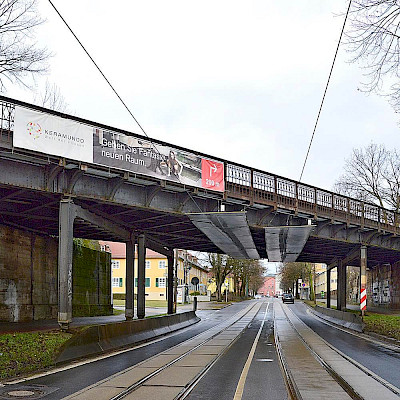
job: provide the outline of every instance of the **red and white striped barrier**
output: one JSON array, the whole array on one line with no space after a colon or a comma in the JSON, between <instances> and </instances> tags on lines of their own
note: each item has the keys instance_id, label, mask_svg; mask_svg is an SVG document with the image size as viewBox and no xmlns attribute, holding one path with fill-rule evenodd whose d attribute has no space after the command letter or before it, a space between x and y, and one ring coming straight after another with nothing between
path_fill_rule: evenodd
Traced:
<instances>
[{"instance_id":1,"label":"red and white striped barrier","mask_svg":"<svg viewBox=\"0 0 400 400\"><path fill-rule=\"evenodd\" d=\"M362 289L361 292L361 296L360 309L362 310L366 310L366 306L367 298L366 289Z\"/></svg>"}]
</instances>

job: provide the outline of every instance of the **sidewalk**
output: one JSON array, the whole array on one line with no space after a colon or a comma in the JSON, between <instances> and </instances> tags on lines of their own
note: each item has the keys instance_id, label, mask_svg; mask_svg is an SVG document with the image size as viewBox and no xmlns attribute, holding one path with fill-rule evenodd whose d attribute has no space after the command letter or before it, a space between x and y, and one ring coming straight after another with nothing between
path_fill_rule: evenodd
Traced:
<instances>
[{"instance_id":1,"label":"sidewalk","mask_svg":"<svg viewBox=\"0 0 400 400\"><path fill-rule=\"evenodd\" d=\"M399 315L400 317L400 309L395 310L382 307L367 306L367 311L374 313L380 314L391 315ZM346 308L350 310L360 310L360 306L358 305L351 304L347 303ZM331 306L332 306L336 307L337 303L337 301L333 299L331 301ZM324 303L326 307L326 299L317 299L317 302Z\"/></svg>"},{"instance_id":2,"label":"sidewalk","mask_svg":"<svg viewBox=\"0 0 400 400\"><path fill-rule=\"evenodd\" d=\"M0 322L0 334L19 332L42 331L60 329L56 319L51 320L40 320L25 322ZM123 313L118 315L99 316L89 317L74 317L72 323L70 324L70 328L75 328L88 325L96 325L120 322L125 321L125 316ZM198 310L217 310L228 306L225 303L207 302L198 302ZM167 313L166 307L146 307L146 317ZM183 305L178 305L177 309L177 313L181 313L193 310L193 304L185 304ZM124 310L124 307L119 306L114 309Z\"/></svg>"}]
</instances>

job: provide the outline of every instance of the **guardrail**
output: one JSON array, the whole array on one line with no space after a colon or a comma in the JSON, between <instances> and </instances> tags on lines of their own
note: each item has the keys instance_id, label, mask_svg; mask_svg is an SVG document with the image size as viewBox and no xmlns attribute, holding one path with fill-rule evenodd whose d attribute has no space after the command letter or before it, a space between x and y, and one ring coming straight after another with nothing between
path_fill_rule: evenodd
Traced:
<instances>
[{"instance_id":1,"label":"guardrail","mask_svg":"<svg viewBox=\"0 0 400 400\"><path fill-rule=\"evenodd\" d=\"M324 190L272 174L242 166L225 160L218 160L225 163L225 191L226 195L248 201L250 204L259 203L310 215L317 216L369 228L380 229L394 233L399 233L400 216L394 212L376 205ZM0 144L12 145L15 105L20 102L14 102L10 101L0 101ZM78 120L78 118L70 116L64 116ZM45 111L52 113L51 109ZM60 113L52 112L59 115Z\"/></svg>"}]
</instances>

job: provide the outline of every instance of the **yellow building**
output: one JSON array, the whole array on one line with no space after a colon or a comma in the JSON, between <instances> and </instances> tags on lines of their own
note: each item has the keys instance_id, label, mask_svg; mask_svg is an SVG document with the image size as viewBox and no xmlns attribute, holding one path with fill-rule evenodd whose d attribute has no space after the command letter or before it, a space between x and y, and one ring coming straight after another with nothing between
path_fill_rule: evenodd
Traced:
<instances>
[{"instance_id":1,"label":"yellow building","mask_svg":"<svg viewBox=\"0 0 400 400\"><path fill-rule=\"evenodd\" d=\"M325 298L326 300L327 294L326 295L327 288L327 279L326 264L315 264L316 269L315 270L315 278L316 298L318 299ZM336 292L337 288L337 269L335 268L331 270L330 280L331 280L330 286L331 292Z\"/></svg>"},{"instance_id":2,"label":"yellow building","mask_svg":"<svg viewBox=\"0 0 400 400\"><path fill-rule=\"evenodd\" d=\"M223 293L227 290L229 291L227 292L233 293L234 291L234 280L232 275L230 274L225 278L224 282L221 287L221 293ZM216 285L215 280L213 277L208 285L207 289L212 293L216 293Z\"/></svg>"},{"instance_id":3,"label":"yellow building","mask_svg":"<svg viewBox=\"0 0 400 400\"><path fill-rule=\"evenodd\" d=\"M145 291L146 299L153 300L167 300L167 257L149 249L146 250ZM186 251L180 250L176 252L177 258L177 281L178 285L182 285L187 284L189 291L196 291L205 292L207 283L208 273L207 269L201 266L196 257ZM126 290L126 252L124 243L108 242L100 242L103 251L109 251L112 255L112 280L112 291L113 295L118 293L125 294ZM137 291L137 254L135 254L135 294ZM191 284L191 279L196 276L199 280L199 285L195 286Z\"/></svg>"},{"instance_id":4,"label":"yellow building","mask_svg":"<svg viewBox=\"0 0 400 400\"><path fill-rule=\"evenodd\" d=\"M188 252L183 250L179 250L177 256L178 261L177 266L177 285L187 285L189 289L189 292L196 291L200 292L201 294L205 294L207 292L208 276L208 269L200 265L197 258L193 255ZM191 283L194 277L198 277L200 283L196 286Z\"/></svg>"}]
</instances>

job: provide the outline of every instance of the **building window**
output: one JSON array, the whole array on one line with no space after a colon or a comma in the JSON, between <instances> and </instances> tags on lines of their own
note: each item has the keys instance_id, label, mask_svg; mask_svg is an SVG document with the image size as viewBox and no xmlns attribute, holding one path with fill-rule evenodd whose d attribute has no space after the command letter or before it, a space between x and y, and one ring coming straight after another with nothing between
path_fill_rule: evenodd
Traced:
<instances>
[{"instance_id":1,"label":"building window","mask_svg":"<svg viewBox=\"0 0 400 400\"><path fill-rule=\"evenodd\" d=\"M120 267L120 261L118 260L111 260L111 263L112 269L119 269Z\"/></svg>"},{"instance_id":2,"label":"building window","mask_svg":"<svg viewBox=\"0 0 400 400\"><path fill-rule=\"evenodd\" d=\"M166 278L164 277L162 278L156 278L156 287L165 288L166 286Z\"/></svg>"},{"instance_id":3,"label":"building window","mask_svg":"<svg viewBox=\"0 0 400 400\"><path fill-rule=\"evenodd\" d=\"M148 260L146 260L145 263L145 267L146 269L150 269L151 267L151 262Z\"/></svg>"},{"instance_id":4,"label":"building window","mask_svg":"<svg viewBox=\"0 0 400 400\"><path fill-rule=\"evenodd\" d=\"M164 260L160 260L159 263L159 268L162 269L166 268L166 261Z\"/></svg>"},{"instance_id":5,"label":"building window","mask_svg":"<svg viewBox=\"0 0 400 400\"><path fill-rule=\"evenodd\" d=\"M151 281L150 283L150 278L145 278L145 286L146 288L150 287ZM138 278L135 278L135 287L138 287Z\"/></svg>"},{"instance_id":6,"label":"building window","mask_svg":"<svg viewBox=\"0 0 400 400\"><path fill-rule=\"evenodd\" d=\"M106 245L101 245L100 247L101 251L105 252L106 250Z\"/></svg>"},{"instance_id":7,"label":"building window","mask_svg":"<svg viewBox=\"0 0 400 400\"><path fill-rule=\"evenodd\" d=\"M112 280L112 286L115 287L122 287L123 285L123 278L117 278L113 277Z\"/></svg>"}]
</instances>

